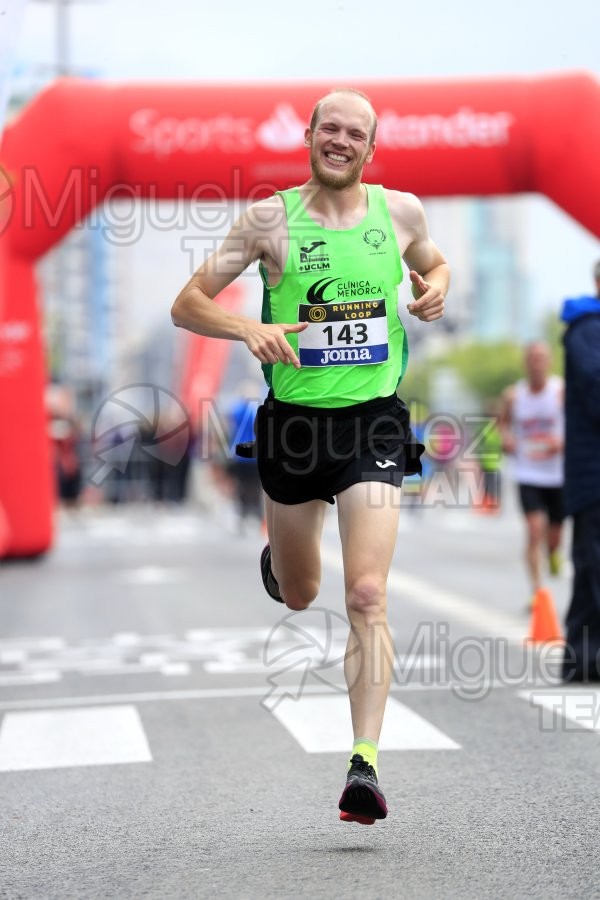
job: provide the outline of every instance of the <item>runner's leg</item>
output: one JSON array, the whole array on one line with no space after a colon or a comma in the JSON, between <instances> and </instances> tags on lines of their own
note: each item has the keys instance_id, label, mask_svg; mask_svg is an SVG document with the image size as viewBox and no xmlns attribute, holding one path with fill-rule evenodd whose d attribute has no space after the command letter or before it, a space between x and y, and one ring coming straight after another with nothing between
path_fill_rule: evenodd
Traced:
<instances>
[{"instance_id":1,"label":"runner's leg","mask_svg":"<svg viewBox=\"0 0 600 900\"><path fill-rule=\"evenodd\" d=\"M562 532L562 523L551 522L548 527L548 549L550 553L554 552L560 548Z\"/></svg>"},{"instance_id":2,"label":"runner's leg","mask_svg":"<svg viewBox=\"0 0 600 900\"><path fill-rule=\"evenodd\" d=\"M339 526L343 553L346 605L351 627L347 648L344 668L349 695L354 736L378 742L391 678L393 662L393 646L387 623L386 608L386 585L397 536L400 499L400 488L389 484L373 482L356 483L337 495Z\"/></svg>"},{"instance_id":3,"label":"runner's leg","mask_svg":"<svg viewBox=\"0 0 600 900\"><path fill-rule=\"evenodd\" d=\"M541 551L545 538L547 527L547 522L545 514L537 510L527 513L525 517L527 532L526 561L534 594L541 586Z\"/></svg>"},{"instance_id":4,"label":"runner's leg","mask_svg":"<svg viewBox=\"0 0 600 900\"><path fill-rule=\"evenodd\" d=\"M271 549L271 566L273 575L278 583L280 593L289 609L300 610L305 609L315 598L319 591L321 576L321 563L320 546L325 510L328 504L321 500L315 500L304 503L289 505L275 502L265 494L265 509L269 542Z\"/></svg>"}]
</instances>

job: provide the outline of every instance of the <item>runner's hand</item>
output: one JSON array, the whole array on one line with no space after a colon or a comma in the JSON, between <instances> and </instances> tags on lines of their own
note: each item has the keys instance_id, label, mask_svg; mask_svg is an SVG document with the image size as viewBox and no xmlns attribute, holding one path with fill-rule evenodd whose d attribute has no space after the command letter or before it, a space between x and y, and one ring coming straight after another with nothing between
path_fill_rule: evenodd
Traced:
<instances>
[{"instance_id":1,"label":"runner's hand","mask_svg":"<svg viewBox=\"0 0 600 900\"><path fill-rule=\"evenodd\" d=\"M297 356L285 337L286 333L297 333L305 329L309 323L294 324L272 324L252 323L244 340L250 351L262 364L274 364L278 362L291 363L295 368L300 369L300 363Z\"/></svg>"},{"instance_id":2,"label":"runner's hand","mask_svg":"<svg viewBox=\"0 0 600 900\"><path fill-rule=\"evenodd\" d=\"M443 316L445 299L440 289L426 282L418 272L411 270L409 274L412 285L413 297L416 293L419 298L408 304L407 307L410 314L416 316L419 320L427 322L437 319Z\"/></svg>"}]
</instances>

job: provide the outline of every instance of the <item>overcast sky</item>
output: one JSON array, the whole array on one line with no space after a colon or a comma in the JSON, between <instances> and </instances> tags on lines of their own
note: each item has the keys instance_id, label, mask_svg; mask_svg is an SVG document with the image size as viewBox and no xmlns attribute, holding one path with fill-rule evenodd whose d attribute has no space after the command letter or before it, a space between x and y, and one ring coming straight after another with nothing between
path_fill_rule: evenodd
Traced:
<instances>
[{"instance_id":1,"label":"overcast sky","mask_svg":"<svg viewBox=\"0 0 600 900\"><path fill-rule=\"evenodd\" d=\"M305 79L410 78L534 73L581 68L600 74L600 4L595 0L504 0L495 4L481 0L432 0L408 3L401 0L305 0L295 5L276 0L232 0L208 3L201 0L171 0L159 4L144 0L70 0L71 64L117 79L201 79L282 78ZM19 57L24 63L54 62L56 49L52 38L55 3L45 0L29 0L22 29Z\"/></svg>"},{"instance_id":2,"label":"overcast sky","mask_svg":"<svg viewBox=\"0 0 600 900\"><path fill-rule=\"evenodd\" d=\"M171 0L159 4L144 0L71 0L69 11L69 64L73 69L115 80L325 80L335 84L372 79L409 79L527 75L583 69L600 77L600 0L504 0L500 4L480 0L432 0L407 3L402 0L305 0L295 5L276 0L232 0L208 3L201 0ZM591 292L590 266L600 255L600 243L546 199L535 197L529 205L531 278L536 305L550 304L565 295ZM55 4L46 0L28 0L17 47L15 84L32 77L33 68L56 63Z\"/></svg>"}]
</instances>

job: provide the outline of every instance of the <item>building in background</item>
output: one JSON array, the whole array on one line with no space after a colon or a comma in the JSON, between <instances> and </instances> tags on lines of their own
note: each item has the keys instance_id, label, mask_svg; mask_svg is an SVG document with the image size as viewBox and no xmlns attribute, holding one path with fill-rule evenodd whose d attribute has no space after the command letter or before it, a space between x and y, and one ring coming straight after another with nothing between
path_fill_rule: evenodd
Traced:
<instances>
[{"instance_id":1,"label":"building in background","mask_svg":"<svg viewBox=\"0 0 600 900\"><path fill-rule=\"evenodd\" d=\"M531 339L539 326L532 302L531 275L527 269L527 252L528 244L526 198L461 198L425 201L432 236L442 235L445 252L452 264L451 292L445 317L448 330L458 337L483 341L512 340L521 344Z\"/></svg>"}]
</instances>

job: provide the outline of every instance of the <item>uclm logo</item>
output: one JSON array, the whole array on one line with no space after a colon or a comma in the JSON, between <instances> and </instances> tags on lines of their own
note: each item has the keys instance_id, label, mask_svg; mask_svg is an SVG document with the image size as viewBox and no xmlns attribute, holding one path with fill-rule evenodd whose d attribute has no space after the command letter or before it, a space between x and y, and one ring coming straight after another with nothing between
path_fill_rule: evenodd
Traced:
<instances>
[{"instance_id":1,"label":"uclm logo","mask_svg":"<svg viewBox=\"0 0 600 900\"><path fill-rule=\"evenodd\" d=\"M133 149L140 154L151 154L158 158L178 153L196 154L207 149L213 149L228 153L242 153L254 151L258 147L277 153L291 153L304 146L304 134L307 124L289 103L279 103L267 120L259 122L249 117L235 117L225 113L206 119L196 117L178 118L161 114L157 109L145 108L137 110L131 115L129 123L134 140ZM514 118L508 111L476 112L467 107L463 107L450 114L399 115L393 110L385 109L380 116L377 134L378 148L416 150L425 147L484 147L506 145L509 141Z\"/></svg>"}]
</instances>

